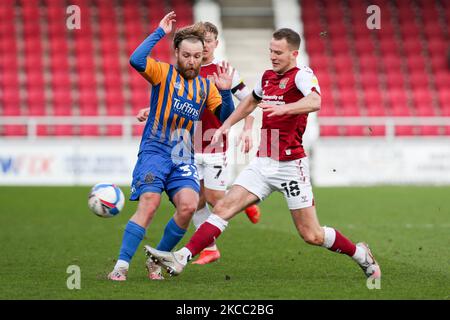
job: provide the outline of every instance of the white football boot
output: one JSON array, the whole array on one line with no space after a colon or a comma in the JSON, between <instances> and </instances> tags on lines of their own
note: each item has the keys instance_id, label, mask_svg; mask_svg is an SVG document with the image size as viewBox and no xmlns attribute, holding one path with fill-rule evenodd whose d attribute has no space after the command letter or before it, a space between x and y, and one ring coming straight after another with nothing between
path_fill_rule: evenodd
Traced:
<instances>
[{"instance_id":1,"label":"white football boot","mask_svg":"<svg viewBox=\"0 0 450 320\"><path fill-rule=\"evenodd\" d=\"M153 248L145 244L144 248L146 255L157 264L163 268L172 276L176 276L180 274L184 269L185 265L180 262L181 258L177 259L176 255L171 252L161 251Z\"/></svg>"},{"instance_id":2,"label":"white football boot","mask_svg":"<svg viewBox=\"0 0 450 320\"><path fill-rule=\"evenodd\" d=\"M150 258L149 257L146 261L146 268L148 272L148 278L152 280L164 280L164 278L162 274L162 267L157 264Z\"/></svg>"},{"instance_id":3,"label":"white football boot","mask_svg":"<svg viewBox=\"0 0 450 320\"><path fill-rule=\"evenodd\" d=\"M381 271L380 267L376 261L369 247L366 243L360 242L355 245L361 248L365 251L365 257L364 262L360 263L358 263L361 268L364 272L367 277L371 277L372 278L377 279L381 278Z\"/></svg>"},{"instance_id":4,"label":"white football boot","mask_svg":"<svg viewBox=\"0 0 450 320\"><path fill-rule=\"evenodd\" d=\"M126 281L127 277L128 269L124 268L116 268L118 269L114 269L111 273L108 274L108 279L114 281Z\"/></svg>"}]
</instances>

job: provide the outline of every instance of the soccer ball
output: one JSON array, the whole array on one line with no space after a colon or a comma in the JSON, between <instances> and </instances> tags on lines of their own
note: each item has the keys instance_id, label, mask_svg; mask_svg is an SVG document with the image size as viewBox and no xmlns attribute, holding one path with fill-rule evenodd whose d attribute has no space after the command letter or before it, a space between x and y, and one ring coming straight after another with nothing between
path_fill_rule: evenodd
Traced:
<instances>
[{"instance_id":1,"label":"soccer ball","mask_svg":"<svg viewBox=\"0 0 450 320\"><path fill-rule=\"evenodd\" d=\"M125 201L124 195L121 189L117 186L113 184L109 183L97 183L91 190L88 199L88 205L91 211L98 216L108 218L116 216L123 209Z\"/></svg>"}]
</instances>

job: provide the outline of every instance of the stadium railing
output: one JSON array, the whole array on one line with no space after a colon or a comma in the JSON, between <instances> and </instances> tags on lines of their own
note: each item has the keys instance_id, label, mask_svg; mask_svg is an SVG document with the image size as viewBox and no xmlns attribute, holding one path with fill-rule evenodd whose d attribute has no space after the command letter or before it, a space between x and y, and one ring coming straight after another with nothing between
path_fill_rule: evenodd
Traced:
<instances>
[{"instance_id":1,"label":"stadium railing","mask_svg":"<svg viewBox=\"0 0 450 320\"><path fill-rule=\"evenodd\" d=\"M133 127L144 124L138 122L134 116L82 116L78 117L70 116L56 116L28 117L6 116L0 118L0 127L11 125L19 125L26 126L26 136L21 137L30 140L38 139L42 137L49 138L54 137L63 138L63 136L53 135L38 135L37 128L42 125L47 126L69 125L74 126L93 125L97 126L118 125L122 127L122 133L119 137L123 139L131 139L139 135L133 129ZM381 126L385 128L384 138L388 139L392 139L397 136L395 130L397 126L446 126L450 127L450 117L320 117L319 115L318 120L319 126ZM95 138L112 137L108 135L94 135ZM448 133L434 136L437 137L450 137ZM0 135L0 138L6 139L10 136ZM412 135L419 138L425 134ZM78 135L68 136L68 138L79 137ZM344 138L347 136L335 136L340 138Z\"/></svg>"}]
</instances>

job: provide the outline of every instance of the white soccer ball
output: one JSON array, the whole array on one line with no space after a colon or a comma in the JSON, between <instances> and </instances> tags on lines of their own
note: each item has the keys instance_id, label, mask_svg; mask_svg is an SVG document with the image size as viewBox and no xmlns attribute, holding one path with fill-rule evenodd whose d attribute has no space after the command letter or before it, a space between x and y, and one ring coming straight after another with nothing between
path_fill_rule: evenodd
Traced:
<instances>
[{"instance_id":1,"label":"white soccer ball","mask_svg":"<svg viewBox=\"0 0 450 320\"><path fill-rule=\"evenodd\" d=\"M113 184L109 183L99 183L91 188L88 200L88 205L91 211L98 216L108 218L116 216L123 209L125 201L124 195L121 189L117 186Z\"/></svg>"}]
</instances>

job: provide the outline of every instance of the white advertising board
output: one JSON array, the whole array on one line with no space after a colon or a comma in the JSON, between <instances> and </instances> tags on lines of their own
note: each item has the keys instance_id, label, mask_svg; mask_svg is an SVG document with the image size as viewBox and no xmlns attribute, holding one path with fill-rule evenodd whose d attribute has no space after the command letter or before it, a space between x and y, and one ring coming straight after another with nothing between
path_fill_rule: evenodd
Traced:
<instances>
[{"instance_id":1,"label":"white advertising board","mask_svg":"<svg viewBox=\"0 0 450 320\"><path fill-rule=\"evenodd\" d=\"M0 185L88 185L103 181L119 184L130 184L133 170L137 157L139 141L104 140L96 141L71 140L39 141L28 142L21 140L19 141L0 141Z\"/></svg>"},{"instance_id":2,"label":"white advertising board","mask_svg":"<svg viewBox=\"0 0 450 320\"><path fill-rule=\"evenodd\" d=\"M317 141L313 148L312 172L313 184L317 186L340 186L394 184L399 185L407 184L420 185L450 185L450 139L446 138L439 139L433 138L387 140L383 139L342 139L328 138Z\"/></svg>"}]
</instances>

